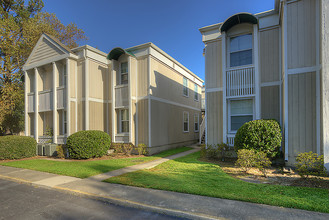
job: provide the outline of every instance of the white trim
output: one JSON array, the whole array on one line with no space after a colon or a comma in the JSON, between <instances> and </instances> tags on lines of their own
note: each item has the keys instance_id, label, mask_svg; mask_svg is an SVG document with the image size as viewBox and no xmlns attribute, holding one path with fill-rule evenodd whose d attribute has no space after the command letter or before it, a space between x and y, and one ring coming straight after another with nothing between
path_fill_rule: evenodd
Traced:
<instances>
[{"instance_id":1,"label":"white trim","mask_svg":"<svg viewBox=\"0 0 329 220\"><path fill-rule=\"evenodd\" d=\"M201 109L199 108L197 108L186 105L179 103L164 99L157 97L151 95L149 98L149 100L153 100L165 103L174 105L190 109L197 111L201 111Z\"/></svg>"},{"instance_id":2,"label":"white trim","mask_svg":"<svg viewBox=\"0 0 329 220\"><path fill-rule=\"evenodd\" d=\"M256 119L260 119L261 117L261 100L260 81L259 60L259 50L258 25L256 24L253 25L254 47L254 55L255 81L255 95L256 93L255 100L255 107L256 107L255 111L256 115L255 116Z\"/></svg>"},{"instance_id":3,"label":"white trim","mask_svg":"<svg viewBox=\"0 0 329 220\"><path fill-rule=\"evenodd\" d=\"M128 107L129 115L129 143L132 143L132 119L132 102L131 95L132 97L131 84L131 56L128 56L128 62L127 60L128 70L128 92L129 108ZM121 72L120 70L120 81L121 79ZM121 65L120 66L121 68Z\"/></svg>"},{"instance_id":4,"label":"white trim","mask_svg":"<svg viewBox=\"0 0 329 220\"><path fill-rule=\"evenodd\" d=\"M52 62L52 68L53 86L53 121L53 143L57 143L57 126L58 128L57 121L57 76L58 70L55 62Z\"/></svg>"},{"instance_id":5,"label":"white trim","mask_svg":"<svg viewBox=\"0 0 329 220\"><path fill-rule=\"evenodd\" d=\"M148 148L149 147L153 146L151 144L151 59L150 54L147 59L148 59L148 97L149 95L148 100L148 139L149 141L148 146L149 144Z\"/></svg>"},{"instance_id":6,"label":"white trim","mask_svg":"<svg viewBox=\"0 0 329 220\"><path fill-rule=\"evenodd\" d=\"M223 101L222 99L223 105L223 143L227 143L227 137L226 139L227 133L227 109L226 90L226 32L223 32L222 35L222 79ZM208 121L208 116L207 119ZM206 134L207 136L207 133Z\"/></svg>"},{"instance_id":7,"label":"white trim","mask_svg":"<svg viewBox=\"0 0 329 220\"><path fill-rule=\"evenodd\" d=\"M35 82L34 88L35 90L34 95L35 93L35 103L34 116L34 137L37 143L38 143L38 120L39 110L38 105L39 107L39 102L38 85L38 81L39 73L37 68L34 68L34 72L35 74L34 78Z\"/></svg>"},{"instance_id":8,"label":"white trim","mask_svg":"<svg viewBox=\"0 0 329 220\"><path fill-rule=\"evenodd\" d=\"M78 130L78 101L77 103L78 95L78 78L77 80L78 72L77 74L78 70L78 63L76 60L75 65L75 98L76 96L75 105L75 132L79 131Z\"/></svg>"},{"instance_id":9,"label":"white trim","mask_svg":"<svg viewBox=\"0 0 329 220\"><path fill-rule=\"evenodd\" d=\"M24 71L24 77L25 81L24 86L24 98L25 104L24 109L25 109L24 113L25 127L25 136L29 136L30 135L29 132L28 114L28 109L29 105L28 98L28 86L30 86L31 82L30 83L30 78L28 76L27 71Z\"/></svg>"},{"instance_id":10,"label":"white trim","mask_svg":"<svg viewBox=\"0 0 329 220\"><path fill-rule=\"evenodd\" d=\"M284 25L284 33L283 31L284 37L284 47L283 45L284 51L284 97L284 118L285 116L284 125L284 132L285 150L285 154L284 152L285 157L285 161L288 161L288 153L289 155L288 142L288 76L287 57L287 3L288 2L284 1L283 19Z\"/></svg>"},{"instance_id":11,"label":"white trim","mask_svg":"<svg viewBox=\"0 0 329 220\"><path fill-rule=\"evenodd\" d=\"M189 133L189 112L185 111L183 111L183 133ZM187 120L188 118L187 123L187 131L184 130L184 126L185 122L184 117L185 117L185 113L187 113Z\"/></svg>"},{"instance_id":12,"label":"white trim","mask_svg":"<svg viewBox=\"0 0 329 220\"><path fill-rule=\"evenodd\" d=\"M66 84L68 85L65 85L67 89L67 99L66 114L67 130L66 134L68 137L71 133L71 116L70 95L70 74L71 76L70 67L70 62L69 58L66 58Z\"/></svg>"},{"instance_id":13,"label":"white trim","mask_svg":"<svg viewBox=\"0 0 329 220\"><path fill-rule=\"evenodd\" d=\"M29 65L24 66L23 69L24 70L30 70L50 63L53 62L59 61L67 58L70 57L70 54L62 54L64 55L59 55L42 60L38 62L33 63Z\"/></svg>"},{"instance_id":14,"label":"white trim","mask_svg":"<svg viewBox=\"0 0 329 220\"><path fill-rule=\"evenodd\" d=\"M115 125L117 122L116 123L115 110L115 87L114 89L115 81L115 73L114 66L117 61L112 61L111 70L111 75L112 77L111 82L113 83L110 83L112 91L112 102L113 102L111 110L112 116L112 142L115 142Z\"/></svg>"},{"instance_id":15,"label":"white trim","mask_svg":"<svg viewBox=\"0 0 329 220\"><path fill-rule=\"evenodd\" d=\"M214 92L218 92L223 91L223 88L211 88L209 89L205 89L206 94L207 93Z\"/></svg>"},{"instance_id":16,"label":"white trim","mask_svg":"<svg viewBox=\"0 0 329 220\"><path fill-rule=\"evenodd\" d=\"M280 86L281 85L281 81L275 81L271 82L265 82L261 83L261 85L259 86L263 87L276 86Z\"/></svg>"},{"instance_id":17,"label":"white trim","mask_svg":"<svg viewBox=\"0 0 329 220\"><path fill-rule=\"evenodd\" d=\"M316 3L316 16L315 14L316 20L316 66L318 67L316 71L316 88L315 86L316 92L316 142L317 154L320 155L320 151L321 131L321 121L320 113L321 115L320 104L321 104L320 99L321 98L320 91L321 88L320 83L320 45L320 10L319 1L317 0Z\"/></svg>"},{"instance_id":18,"label":"white trim","mask_svg":"<svg viewBox=\"0 0 329 220\"><path fill-rule=\"evenodd\" d=\"M319 71L321 68L322 67L318 64L315 66L307 67L297 68L291 69L287 69L289 75L292 74L301 74L306 73ZM318 57L317 59L319 59Z\"/></svg>"},{"instance_id":19,"label":"white trim","mask_svg":"<svg viewBox=\"0 0 329 220\"><path fill-rule=\"evenodd\" d=\"M200 131L199 115L200 114L196 113L194 115L194 132L196 132L196 133ZM195 130L195 126L196 122L198 125L198 130ZM195 121L195 117L197 116L197 121Z\"/></svg>"},{"instance_id":20,"label":"white trim","mask_svg":"<svg viewBox=\"0 0 329 220\"><path fill-rule=\"evenodd\" d=\"M279 32L279 79L280 83L279 88L279 103L280 111L279 109L280 118L280 122L279 122L282 128L283 122L283 120L282 115L283 117L282 108L282 99L283 101L282 92L282 82L283 84L282 77L282 30L280 25ZM281 149L282 151L282 146ZM280 15L279 16L280 18ZM281 133L282 135L282 132Z\"/></svg>"},{"instance_id":21,"label":"white trim","mask_svg":"<svg viewBox=\"0 0 329 220\"><path fill-rule=\"evenodd\" d=\"M89 60L86 58L84 62L85 62L85 130L89 130ZM84 52L86 53L85 49Z\"/></svg>"},{"instance_id":22,"label":"white trim","mask_svg":"<svg viewBox=\"0 0 329 220\"><path fill-rule=\"evenodd\" d=\"M136 78L135 76L136 86L136 97L134 97L136 101L136 109L135 118L136 116L135 123L135 145L137 146L139 144L138 141L138 115L139 117L138 112L138 99L137 101L138 93L138 68L137 63L138 63L136 59L135 62L136 66L135 68Z\"/></svg>"}]
</instances>

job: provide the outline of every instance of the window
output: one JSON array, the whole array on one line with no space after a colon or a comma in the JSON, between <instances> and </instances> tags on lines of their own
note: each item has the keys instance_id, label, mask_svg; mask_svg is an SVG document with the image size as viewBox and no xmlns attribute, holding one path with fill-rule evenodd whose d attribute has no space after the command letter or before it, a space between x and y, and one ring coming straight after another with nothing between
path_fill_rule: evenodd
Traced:
<instances>
[{"instance_id":1,"label":"window","mask_svg":"<svg viewBox=\"0 0 329 220\"><path fill-rule=\"evenodd\" d=\"M64 64L63 67L63 86L68 86L66 85L67 81L67 73L66 64Z\"/></svg>"},{"instance_id":2,"label":"window","mask_svg":"<svg viewBox=\"0 0 329 220\"><path fill-rule=\"evenodd\" d=\"M188 82L187 78L184 77L183 80L183 94L184 96L188 96Z\"/></svg>"},{"instance_id":3,"label":"window","mask_svg":"<svg viewBox=\"0 0 329 220\"><path fill-rule=\"evenodd\" d=\"M198 93L198 88L197 84L194 84L194 100L198 101L199 98Z\"/></svg>"},{"instance_id":4,"label":"window","mask_svg":"<svg viewBox=\"0 0 329 220\"><path fill-rule=\"evenodd\" d=\"M121 63L120 67L121 79L120 77L121 83L122 84L127 84L128 82L128 62L124 62L122 63Z\"/></svg>"},{"instance_id":5,"label":"window","mask_svg":"<svg viewBox=\"0 0 329 220\"><path fill-rule=\"evenodd\" d=\"M187 112L183 112L183 131L185 132L189 132L189 113Z\"/></svg>"},{"instance_id":6,"label":"window","mask_svg":"<svg viewBox=\"0 0 329 220\"><path fill-rule=\"evenodd\" d=\"M67 134L67 113L65 110L63 113L63 133L66 134Z\"/></svg>"},{"instance_id":7,"label":"window","mask_svg":"<svg viewBox=\"0 0 329 220\"><path fill-rule=\"evenodd\" d=\"M120 133L125 133L129 132L129 110L127 109L123 109L121 110L120 111Z\"/></svg>"},{"instance_id":8,"label":"window","mask_svg":"<svg viewBox=\"0 0 329 220\"><path fill-rule=\"evenodd\" d=\"M229 122L231 132L235 132L236 131L245 123L253 120L253 100L251 99L245 99L243 100L231 100L230 103L230 113L229 111L230 117L230 124Z\"/></svg>"},{"instance_id":9,"label":"window","mask_svg":"<svg viewBox=\"0 0 329 220\"><path fill-rule=\"evenodd\" d=\"M199 114L195 114L194 117L194 130L195 132L199 132Z\"/></svg>"},{"instance_id":10,"label":"window","mask_svg":"<svg viewBox=\"0 0 329 220\"><path fill-rule=\"evenodd\" d=\"M245 65L252 64L252 34L245 34L247 35L243 35L235 37L230 38L230 67L233 67Z\"/></svg>"}]
</instances>

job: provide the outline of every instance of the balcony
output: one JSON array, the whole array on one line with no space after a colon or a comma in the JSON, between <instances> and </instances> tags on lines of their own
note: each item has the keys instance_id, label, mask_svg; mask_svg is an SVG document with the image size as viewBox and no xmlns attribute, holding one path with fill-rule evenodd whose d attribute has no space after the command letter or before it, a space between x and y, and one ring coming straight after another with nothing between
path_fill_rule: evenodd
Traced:
<instances>
[{"instance_id":1,"label":"balcony","mask_svg":"<svg viewBox=\"0 0 329 220\"><path fill-rule=\"evenodd\" d=\"M115 107L118 108L128 107L129 106L128 91L128 85L120 85L115 87Z\"/></svg>"},{"instance_id":2,"label":"balcony","mask_svg":"<svg viewBox=\"0 0 329 220\"><path fill-rule=\"evenodd\" d=\"M50 111L53 109L53 99L52 90L47 90L39 92L39 112Z\"/></svg>"},{"instance_id":3,"label":"balcony","mask_svg":"<svg viewBox=\"0 0 329 220\"><path fill-rule=\"evenodd\" d=\"M246 68L241 68L233 69L226 71L226 92L227 98L239 97L250 96L255 95L255 68L253 67L244 67Z\"/></svg>"},{"instance_id":4,"label":"balcony","mask_svg":"<svg viewBox=\"0 0 329 220\"><path fill-rule=\"evenodd\" d=\"M65 93L66 95L65 88L63 87L57 87L57 109L63 109L66 107L65 96L66 98Z\"/></svg>"},{"instance_id":5,"label":"balcony","mask_svg":"<svg viewBox=\"0 0 329 220\"><path fill-rule=\"evenodd\" d=\"M28 93L28 101L27 99L28 105L28 113L31 113L35 111L35 100L34 93Z\"/></svg>"}]
</instances>

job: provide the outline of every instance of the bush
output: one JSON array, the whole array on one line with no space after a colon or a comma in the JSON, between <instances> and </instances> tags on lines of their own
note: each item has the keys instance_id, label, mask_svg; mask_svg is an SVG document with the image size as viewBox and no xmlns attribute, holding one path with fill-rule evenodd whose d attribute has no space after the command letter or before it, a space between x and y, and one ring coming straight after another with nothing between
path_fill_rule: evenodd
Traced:
<instances>
[{"instance_id":1,"label":"bush","mask_svg":"<svg viewBox=\"0 0 329 220\"><path fill-rule=\"evenodd\" d=\"M141 155L147 155L148 154L147 147L145 144L139 144L137 147L138 154Z\"/></svg>"},{"instance_id":2,"label":"bush","mask_svg":"<svg viewBox=\"0 0 329 220\"><path fill-rule=\"evenodd\" d=\"M73 134L68 137L67 142L67 146L69 153L70 158L77 159L86 159L90 158L101 157L107 154L107 152L109 149L111 144L111 140L110 136L106 133L102 131L90 130L86 131L80 131Z\"/></svg>"},{"instance_id":3,"label":"bush","mask_svg":"<svg viewBox=\"0 0 329 220\"><path fill-rule=\"evenodd\" d=\"M302 177L306 177L306 178L310 175L325 176L326 174L326 169L324 166L324 159L323 155L319 156L311 151L309 152L301 153L297 155L296 162L297 160L296 166L298 174Z\"/></svg>"},{"instance_id":4,"label":"bush","mask_svg":"<svg viewBox=\"0 0 329 220\"><path fill-rule=\"evenodd\" d=\"M212 145L201 145L201 151L200 155L202 158L215 159L220 159L224 160L224 158L228 156L229 146L226 144L224 143L220 143L222 144Z\"/></svg>"},{"instance_id":5,"label":"bush","mask_svg":"<svg viewBox=\"0 0 329 220\"><path fill-rule=\"evenodd\" d=\"M234 142L234 146L236 153L241 149L253 149L257 152L264 151L270 159L272 159L279 154L282 139L281 130L280 126L278 122L274 120L255 120L246 123L239 128L236 134Z\"/></svg>"},{"instance_id":6,"label":"bush","mask_svg":"<svg viewBox=\"0 0 329 220\"><path fill-rule=\"evenodd\" d=\"M124 144L122 145L124 150L124 153L129 156L130 156L134 148L134 145L130 143L126 144Z\"/></svg>"},{"instance_id":7,"label":"bush","mask_svg":"<svg viewBox=\"0 0 329 220\"><path fill-rule=\"evenodd\" d=\"M264 152L260 151L255 154L255 165L254 165L257 169L263 173L264 177L267 177L267 168L271 166L272 162L270 160Z\"/></svg>"},{"instance_id":8,"label":"bush","mask_svg":"<svg viewBox=\"0 0 329 220\"><path fill-rule=\"evenodd\" d=\"M251 150L245 149L239 149L237 153L238 158L236 162L236 165L241 167L244 171L244 172L248 172L254 165L255 167L256 154L254 150L252 148Z\"/></svg>"},{"instance_id":9,"label":"bush","mask_svg":"<svg viewBox=\"0 0 329 220\"><path fill-rule=\"evenodd\" d=\"M65 158L65 150L63 145L58 145L56 148L56 157L59 158L63 158L61 159Z\"/></svg>"},{"instance_id":10,"label":"bush","mask_svg":"<svg viewBox=\"0 0 329 220\"><path fill-rule=\"evenodd\" d=\"M36 146L37 144L34 138L25 136L3 136L1 137L0 138L0 160L9 159L17 159L31 157L36 156Z\"/></svg>"}]
</instances>

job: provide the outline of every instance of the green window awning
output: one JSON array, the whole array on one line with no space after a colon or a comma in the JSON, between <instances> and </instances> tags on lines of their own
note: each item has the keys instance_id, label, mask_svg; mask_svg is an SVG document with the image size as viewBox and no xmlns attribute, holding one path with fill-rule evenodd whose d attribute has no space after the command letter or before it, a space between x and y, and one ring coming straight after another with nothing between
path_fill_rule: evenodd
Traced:
<instances>
[{"instance_id":1,"label":"green window awning","mask_svg":"<svg viewBox=\"0 0 329 220\"><path fill-rule=\"evenodd\" d=\"M112 49L109 54L108 53L107 59L111 60L115 59L113 60L118 60L120 56L124 54L128 54L132 56L134 56L134 54L119 47Z\"/></svg>"},{"instance_id":2,"label":"green window awning","mask_svg":"<svg viewBox=\"0 0 329 220\"><path fill-rule=\"evenodd\" d=\"M238 13L240 14L236 14L228 18L222 25L220 29L221 32L227 31L234 26L238 24L245 23L257 24L258 23L258 19L253 15L249 13Z\"/></svg>"}]
</instances>

